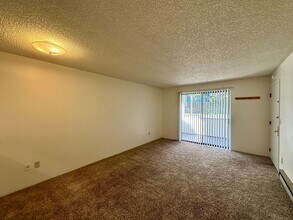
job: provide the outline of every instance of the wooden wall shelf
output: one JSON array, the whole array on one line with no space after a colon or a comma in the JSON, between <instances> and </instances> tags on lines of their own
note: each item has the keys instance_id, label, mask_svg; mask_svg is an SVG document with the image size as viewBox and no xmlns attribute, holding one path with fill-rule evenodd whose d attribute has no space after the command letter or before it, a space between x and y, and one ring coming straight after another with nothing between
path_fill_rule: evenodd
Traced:
<instances>
[{"instance_id":1,"label":"wooden wall shelf","mask_svg":"<svg viewBox=\"0 0 293 220\"><path fill-rule=\"evenodd\" d=\"M235 100L251 100L260 99L260 96L254 96L250 97L235 97Z\"/></svg>"}]
</instances>

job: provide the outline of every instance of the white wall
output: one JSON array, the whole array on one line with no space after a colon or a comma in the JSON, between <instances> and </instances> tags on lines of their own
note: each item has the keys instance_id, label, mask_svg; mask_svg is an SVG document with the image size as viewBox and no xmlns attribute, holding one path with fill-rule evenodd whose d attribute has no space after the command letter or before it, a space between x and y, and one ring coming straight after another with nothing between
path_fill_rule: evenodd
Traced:
<instances>
[{"instance_id":1,"label":"white wall","mask_svg":"<svg viewBox=\"0 0 293 220\"><path fill-rule=\"evenodd\" d=\"M162 90L142 85L56 65L31 59L0 52L0 196L4 195L39 182L67 172L156 139L162 137ZM39 160L42 167L24 172L24 164L33 162Z\"/></svg>"},{"instance_id":2,"label":"white wall","mask_svg":"<svg viewBox=\"0 0 293 220\"><path fill-rule=\"evenodd\" d=\"M275 79L280 79L280 122L281 120L280 129L280 158L283 158L283 164L280 164L279 167L284 170L292 182L293 180L293 52L280 66L274 73Z\"/></svg>"},{"instance_id":3,"label":"white wall","mask_svg":"<svg viewBox=\"0 0 293 220\"><path fill-rule=\"evenodd\" d=\"M269 128L270 113L269 109L270 105L269 97L271 81L270 77L260 77L258 78L254 78L219 82L213 83L184 86L165 89L163 91L163 137L173 139L178 139L178 130L179 92L184 91L192 91L204 89L209 89L227 87L233 87L232 90L232 150L254 154L258 155L269 156L268 152L269 144L270 126ZM239 96L260 96L261 100L236 100L234 99Z\"/></svg>"}]
</instances>

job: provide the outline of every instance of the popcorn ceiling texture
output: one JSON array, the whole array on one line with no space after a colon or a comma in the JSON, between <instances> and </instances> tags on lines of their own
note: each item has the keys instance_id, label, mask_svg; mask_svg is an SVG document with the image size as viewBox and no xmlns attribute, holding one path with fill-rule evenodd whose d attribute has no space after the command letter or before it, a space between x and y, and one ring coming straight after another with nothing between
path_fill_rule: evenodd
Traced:
<instances>
[{"instance_id":1,"label":"popcorn ceiling texture","mask_svg":"<svg viewBox=\"0 0 293 220\"><path fill-rule=\"evenodd\" d=\"M69 1L59 0L33 1L14 0L10 1L0 0L0 50L62 65L163 88L173 86L269 74L293 51L293 0L244 0L240 1L230 0L199 0L195 1L187 0L100 0L73 0ZM41 53L33 49L31 42L40 40L49 41L66 48L66 55L58 57L52 57Z\"/></svg>"}]
</instances>

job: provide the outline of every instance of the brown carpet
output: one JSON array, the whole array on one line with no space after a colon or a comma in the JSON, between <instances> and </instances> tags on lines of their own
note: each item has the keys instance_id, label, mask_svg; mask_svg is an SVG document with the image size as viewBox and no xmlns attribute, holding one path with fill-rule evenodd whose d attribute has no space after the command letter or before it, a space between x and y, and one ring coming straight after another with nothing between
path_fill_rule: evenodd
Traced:
<instances>
[{"instance_id":1,"label":"brown carpet","mask_svg":"<svg viewBox=\"0 0 293 220\"><path fill-rule=\"evenodd\" d=\"M150 219L154 220L161 219L293 219L293 205L280 182L276 171L269 158L255 156L195 145L187 143L181 143L164 140L159 140L82 168L1 198L0 199L0 219Z\"/></svg>"}]
</instances>

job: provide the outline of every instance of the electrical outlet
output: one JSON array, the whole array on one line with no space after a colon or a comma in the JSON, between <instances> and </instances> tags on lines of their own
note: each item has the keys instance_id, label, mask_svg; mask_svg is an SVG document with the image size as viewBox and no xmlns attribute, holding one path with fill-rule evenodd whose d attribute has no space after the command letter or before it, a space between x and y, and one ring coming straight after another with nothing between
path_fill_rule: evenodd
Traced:
<instances>
[{"instance_id":1,"label":"electrical outlet","mask_svg":"<svg viewBox=\"0 0 293 220\"><path fill-rule=\"evenodd\" d=\"M31 170L32 166L31 167L31 163L26 163L28 164L24 164L24 171L28 171Z\"/></svg>"},{"instance_id":2,"label":"electrical outlet","mask_svg":"<svg viewBox=\"0 0 293 220\"><path fill-rule=\"evenodd\" d=\"M281 164L283 164L283 158L281 158Z\"/></svg>"},{"instance_id":3,"label":"electrical outlet","mask_svg":"<svg viewBox=\"0 0 293 220\"><path fill-rule=\"evenodd\" d=\"M34 168L39 168L40 166L40 161L35 161L34 164Z\"/></svg>"}]
</instances>

